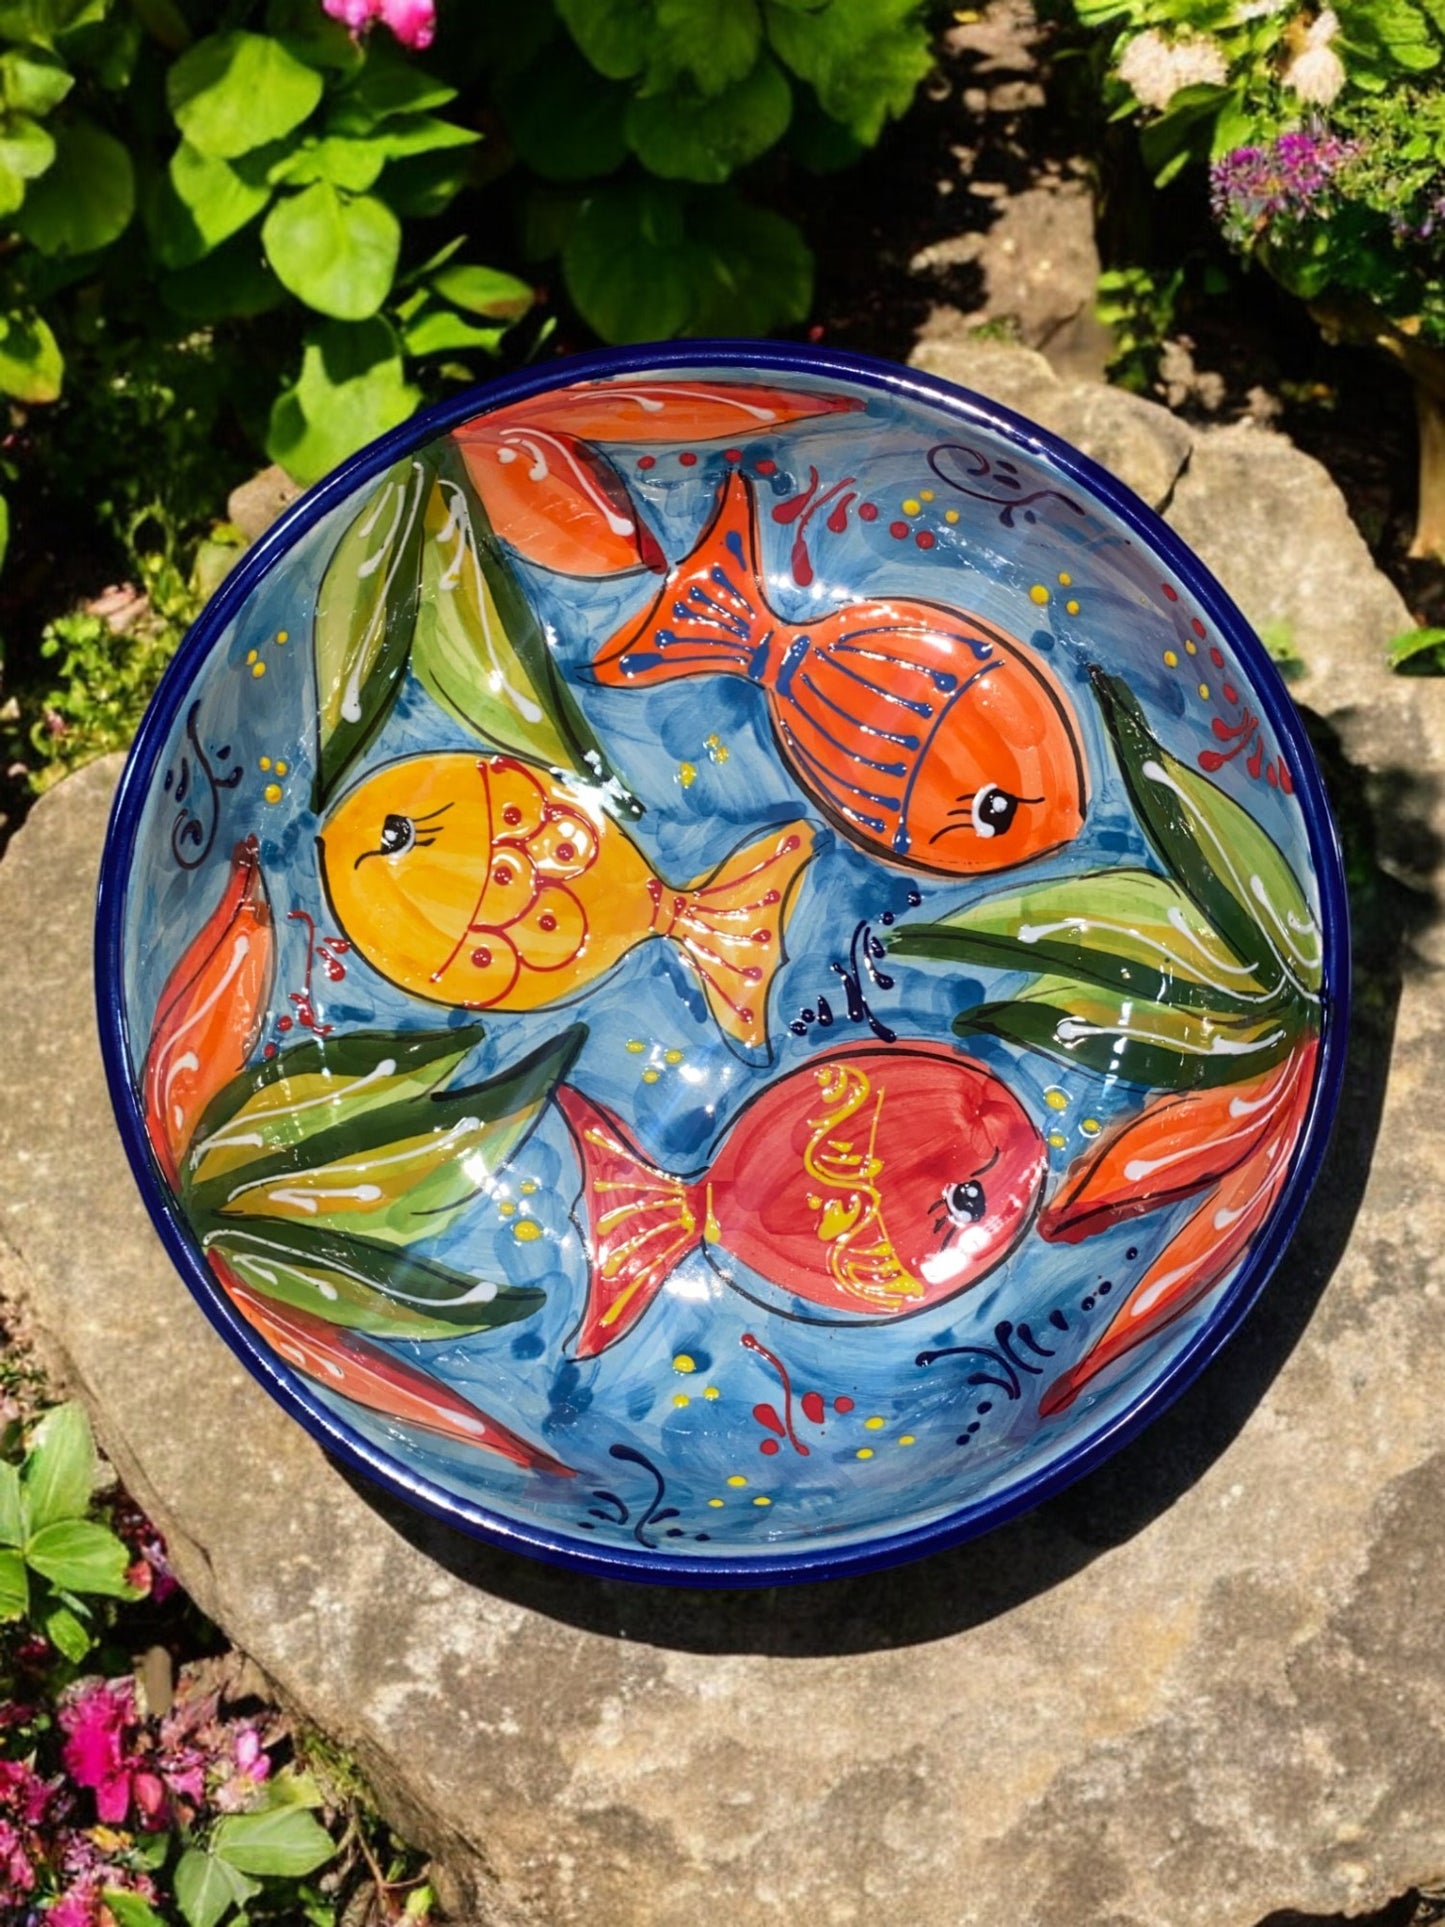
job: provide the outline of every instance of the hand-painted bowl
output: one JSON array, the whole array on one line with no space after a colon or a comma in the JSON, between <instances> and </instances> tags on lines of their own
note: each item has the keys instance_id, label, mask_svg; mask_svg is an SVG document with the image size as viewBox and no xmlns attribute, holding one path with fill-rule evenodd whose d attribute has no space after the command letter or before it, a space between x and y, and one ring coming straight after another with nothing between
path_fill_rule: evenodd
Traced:
<instances>
[{"instance_id":1,"label":"hand-painted bowl","mask_svg":"<svg viewBox=\"0 0 1445 1927\"><path fill-rule=\"evenodd\" d=\"M1340 1078L1348 959L1340 862L1312 753L1271 663L1219 586L1153 513L1083 456L994 404L912 373L827 352L744 343L642 349L555 364L447 403L370 448L305 497L247 554L186 641L141 729L115 808L100 892L99 1001L113 1099L140 1187L179 1271L234 1351L334 1455L409 1501L498 1543L599 1573L692 1584L772 1583L878 1567L977 1532L1056 1491L1159 1413L1235 1329L1284 1247L1318 1168Z\"/></svg>"}]
</instances>

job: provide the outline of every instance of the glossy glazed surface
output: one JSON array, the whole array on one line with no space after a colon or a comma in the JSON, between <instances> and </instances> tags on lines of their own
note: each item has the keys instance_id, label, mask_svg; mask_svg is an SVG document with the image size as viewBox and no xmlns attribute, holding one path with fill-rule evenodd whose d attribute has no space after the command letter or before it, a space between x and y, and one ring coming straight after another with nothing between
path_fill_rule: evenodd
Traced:
<instances>
[{"instance_id":1,"label":"glossy glazed surface","mask_svg":"<svg viewBox=\"0 0 1445 1927\"><path fill-rule=\"evenodd\" d=\"M112 1086L147 1198L193 1289L246 1360L325 1441L426 1508L545 1556L660 1578L770 1579L874 1564L983 1526L1048 1492L1148 1418L1237 1323L1303 1202L1337 1084L1345 946L1337 856L1308 751L1272 670L1218 589L1151 516L1087 463L986 405L879 366L759 347L607 356L509 384L365 457L298 506L225 590L173 666L128 769L106 858L99 961Z\"/></svg>"}]
</instances>

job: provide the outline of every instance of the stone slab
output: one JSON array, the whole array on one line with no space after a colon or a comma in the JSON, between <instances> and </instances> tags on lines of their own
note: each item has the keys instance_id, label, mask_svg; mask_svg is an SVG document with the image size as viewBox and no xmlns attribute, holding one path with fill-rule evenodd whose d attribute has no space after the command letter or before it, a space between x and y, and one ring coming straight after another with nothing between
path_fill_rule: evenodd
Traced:
<instances>
[{"instance_id":1,"label":"stone slab","mask_svg":"<svg viewBox=\"0 0 1445 1927\"><path fill-rule=\"evenodd\" d=\"M733 1596L590 1582L485 1549L375 1499L336 1470L231 1360L171 1271L137 1199L111 1124L90 1015L90 901L114 765L94 766L47 796L0 866L0 1268L93 1408L106 1450L170 1539L184 1582L298 1708L356 1751L400 1825L441 1856L456 1917L488 1927L689 1927L714 1912L740 1923L886 1927L1249 1927L1273 1910L1362 1911L1442 1870L1438 1791L1445 1782L1445 1651L1437 1626L1445 1559L1445 1204L1434 1118L1445 1077L1445 925L1429 893L1445 833L1445 687L1390 681L1380 651L1397 613L1358 547L1345 559L1308 548L1287 616L1307 662L1306 699L1370 773L1336 776L1363 897L1363 975L1344 1111L1324 1180L1274 1284L1223 1358L1147 1435L1057 1501L972 1545L878 1577ZM1348 544L1328 482L1293 450L1239 476L1230 444L1220 469L1240 500L1195 505L1207 537L1230 549L1225 513L1269 522L1314 500L1329 550ZM1243 602L1278 592L1237 572L1230 586ZM1409 889L1371 868L1371 833Z\"/></svg>"}]
</instances>

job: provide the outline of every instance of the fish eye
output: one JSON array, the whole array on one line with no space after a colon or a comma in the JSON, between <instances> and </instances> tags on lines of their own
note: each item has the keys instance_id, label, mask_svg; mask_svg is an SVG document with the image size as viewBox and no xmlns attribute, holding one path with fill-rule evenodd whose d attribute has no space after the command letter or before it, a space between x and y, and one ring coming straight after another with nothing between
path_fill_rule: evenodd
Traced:
<instances>
[{"instance_id":1,"label":"fish eye","mask_svg":"<svg viewBox=\"0 0 1445 1927\"><path fill-rule=\"evenodd\" d=\"M389 813L384 819L378 853L388 856L399 855L411 848L416 839L415 823L411 818L397 813Z\"/></svg>"},{"instance_id":2,"label":"fish eye","mask_svg":"<svg viewBox=\"0 0 1445 1927\"><path fill-rule=\"evenodd\" d=\"M1007 832L1012 825L1022 799L994 784L987 784L980 788L973 800L971 813L975 832L982 837L993 837Z\"/></svg>"},{"instance_id":3,"label":"fish eye","mask_svg":"<svg viewBox=\"0 0 1445 1927\"><path fill-rule=\"evenodd\" d=\"M975 1179L955 1183L948 1188L943 1200L948 1216L956 1226L976 1223L985 1216L987 1208L984 1187Z\"/></svg>"}]
</instances>

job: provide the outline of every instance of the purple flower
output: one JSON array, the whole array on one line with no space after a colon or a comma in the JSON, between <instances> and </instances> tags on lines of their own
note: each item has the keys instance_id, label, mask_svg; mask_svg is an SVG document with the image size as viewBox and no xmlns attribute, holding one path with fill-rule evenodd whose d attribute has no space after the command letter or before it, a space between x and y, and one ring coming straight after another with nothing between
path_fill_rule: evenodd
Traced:
<instances>
[{"instance_id":1,"label":"purple flower","mask_svg":"<svg viewBox=\"0 0 1445 1927\"><path fill-rule=\"evenodd\" d=\"M1282 135L1266 146L1246 146L1232 150L1215 163L1211 171L1211 198L1213 213L1229 239L1245 247L1275 220L1300 222L1325 211L1332 185L1341 168L1360 153L1359 144L1325 133L1300 130Z\"/></svg>"}]
</instances>

